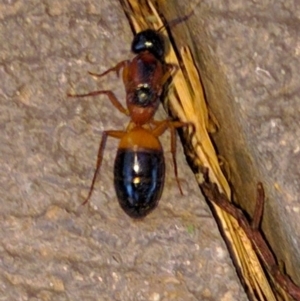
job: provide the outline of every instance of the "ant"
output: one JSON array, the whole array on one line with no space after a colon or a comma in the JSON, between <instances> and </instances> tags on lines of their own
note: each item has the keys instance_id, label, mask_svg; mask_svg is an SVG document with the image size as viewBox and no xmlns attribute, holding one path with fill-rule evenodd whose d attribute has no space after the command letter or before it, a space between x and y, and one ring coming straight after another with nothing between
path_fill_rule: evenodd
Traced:
<instances>
[{"instance_id":1,"label":"ant","mask_svg":"<svg viewBox=\"0 0 300 301\"><path fill-rule=\"evenodd\" d=\"M92 76L101 77L113 71L119 76L120 70L123 69L122 76L126 92L126 108L121 104L113 92L109 90L101 90L78 95L68 94L69 97L85 97L106 94L114 107L124 114L130 117L130 121L125 131L107 130L103 132L98 152L96 167L88 195L82 205L86 204L90 199L101 165L106 142L108 137L120 139L119 145L114 164L114 184L119 204L124 211L132 218L138 219L146 216L157 206L163 190L165 174L165 164L162 146L158 138L169 128L171 135L171 150L175 177L181 194L183 195L178 176L176 157L176 129L184 127L191 124L178 121L165 120L156 122L153 117L158 108L164 85L179 67L165 63L164 59L166 52L163 37L158 30L147 29L136 34L131 45L131 50L136 56L131 60L125 60L120 62L115 66L100 74L89 72Z\"/></svg>"}]
</instances>

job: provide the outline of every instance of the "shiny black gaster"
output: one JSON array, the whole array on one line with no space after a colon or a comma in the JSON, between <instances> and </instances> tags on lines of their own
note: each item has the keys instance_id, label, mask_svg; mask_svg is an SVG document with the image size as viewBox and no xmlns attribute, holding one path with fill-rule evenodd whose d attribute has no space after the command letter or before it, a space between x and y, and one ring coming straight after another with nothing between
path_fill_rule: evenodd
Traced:
<instances>
[{"instance_id":1,"label":"shiny black gaster","mask_svg":"<svg viewBox=\"0 0 300 301\"><path fill-rule=\"evenodd\" d=\"M140 150L118 149L114 167L114 183L119 203L123 210L132 218L140 218L144 217L156 207L161 196L164 184L165 170L165 166L164 157L162 151L152 150Z\"/></svg>"}]
</instances>

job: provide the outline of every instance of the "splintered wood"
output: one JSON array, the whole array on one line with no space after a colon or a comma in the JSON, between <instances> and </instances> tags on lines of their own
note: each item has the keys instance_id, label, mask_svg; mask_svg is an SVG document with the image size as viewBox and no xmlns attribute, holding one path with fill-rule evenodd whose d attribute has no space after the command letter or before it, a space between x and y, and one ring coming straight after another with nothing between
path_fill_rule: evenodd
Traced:
<instances>
[{"instance_id":1,"label":"splintered wood","mask_svg":"<svg viewBox=\"0 0 300 301\"><path fill-rule=\"evenodd\" d=\"M194 131L190 130L186 130L185 135L186 142L185 149L187 155L190 159L193 170L200 187L204 182L204 176L205 170L208 170L208 181L214 184L218 193L227 199L227 201L231 200L231 193L229 185L220 167L219 160L208 133L209 123L209 115L198 71L195 65L192 55L188 46L182 47L179 52L181 57L177 57L164 26L163 20L161 19L157 9L151 1L120 0L134 32L139 32L146 29L150 29L159 30L164 36L169 48L165 58L166 63L178 66L178 69L172 80L170 90L167 97L168 107L171 111L173 116L177 118L182 122L194 123ZM259 250L255 248L254 243L240 225L236 217L220 207L210 200L214 209L219 224L226 238L232 258L233 258L242 281L248 294L250 300L270 301L283 300L290 300L288 294L281 289L279 295L278 290L272 289L268 278L275 278L266 272L260 261L265 265L264 259Z\"/></svg>"}]
</instances>

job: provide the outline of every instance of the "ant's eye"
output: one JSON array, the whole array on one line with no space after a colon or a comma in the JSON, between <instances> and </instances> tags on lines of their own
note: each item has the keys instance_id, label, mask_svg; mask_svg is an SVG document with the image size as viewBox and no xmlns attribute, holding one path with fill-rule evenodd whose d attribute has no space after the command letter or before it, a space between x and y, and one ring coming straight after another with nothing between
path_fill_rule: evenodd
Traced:
<instances>
[{"instance_id":1,"label":"ant's eye","mask_svg":"<svg viewBox=\"0 0 300 301\"><path fill-rule=\"evenodd\" d=\"M143 51L147 50L155 56L158 60L162 61L164 57L165 51L164 43L163 39L160 34L156 31L151 29L149 29L141 32L135 35L135 36L132 43L131 49L133 53L137 54Z\"/></svg>"}]
</instances>

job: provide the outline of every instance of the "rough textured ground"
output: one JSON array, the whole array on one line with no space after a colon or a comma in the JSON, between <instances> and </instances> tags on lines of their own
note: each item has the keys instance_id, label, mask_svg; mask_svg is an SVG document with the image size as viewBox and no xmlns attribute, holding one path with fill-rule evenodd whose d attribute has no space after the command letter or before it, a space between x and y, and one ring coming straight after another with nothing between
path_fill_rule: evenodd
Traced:
<instances>
[{"instance_id":1,"label":"rough textured ground","mask_svg":"<svg viewBox=\"0 0 300 301\"><path fill-rule=\"evenodd\" d=\"M263 181L267 195L263 225L264 232L278 259L284 262L287 271L300 286L300 225L299 221L300 207L300 175L299 171L300 151L300 101L299 97L300 41L299 33L300 21L300 4L296 1L242 1L235 0L216 1L201 1L194 14L184 25L174 28L177 42L187 43L187 35L190 34L190 45L194 45L194 52L197 57L209 104L220 125L220 131L214 137L219 152L228 163L231 181L241 206L251 215L254 207L256 181ZM183 1L175 1L172 6L166 7L166 12L181 14L190 10Z\"/></svg>"},{"instance_id":2,"label":"rough textured ground","mask_svg":"<svg viewBox=\"0 0 300 301\"><path fill-rule=\"evenodd\" d=\"M180 150L178 156L180 176L185 196L180 195L174 179L170 155L169 136L165 135L161 141L166 151L167 171L166 187L159 207L143 221L137 222L127 217L118 205L112 183L112 169L117 143L110 139L107 147L100 177L90 203L77 215L76 210L86 195L93 175L99 141L103 129L123 129L128 120L115 110L105 97L82 99L71 99L66 97L67 91L88 92L100 87L114 90L120 99L124 99L124 91L121 83L113 74L98 82L86 74L88 70L101 72L128 57L132 35L118 1L79 0L49 1L3 1L0 5L0 75L0 124L1 128L0 145L1 212L0 227L0 290L1 300L99 300L180 300L241 301L246 299L224 244Z\"/></svg>"}]
</instances>

